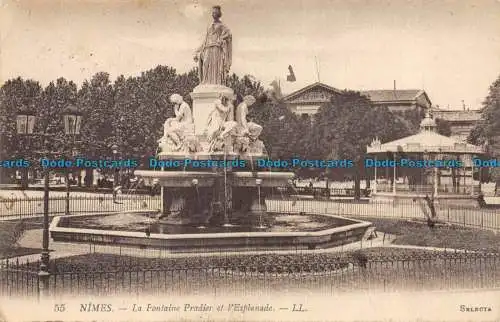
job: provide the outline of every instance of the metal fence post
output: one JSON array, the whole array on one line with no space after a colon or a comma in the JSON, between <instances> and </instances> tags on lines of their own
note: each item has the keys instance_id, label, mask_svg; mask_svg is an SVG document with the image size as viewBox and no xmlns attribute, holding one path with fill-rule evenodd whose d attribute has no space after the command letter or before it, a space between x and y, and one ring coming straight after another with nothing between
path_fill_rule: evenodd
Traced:
<instances>
[{"instance_id":1,"label":"metal fence post","mask_svg":"<svg viewBox=\"0 0 500 322\"><path fill-rule=\"evenodd\" d=\"M49 283L50 273L42 270L38 274L38 300L48 298L49 292Z\"/></svg>"}]
</instances>

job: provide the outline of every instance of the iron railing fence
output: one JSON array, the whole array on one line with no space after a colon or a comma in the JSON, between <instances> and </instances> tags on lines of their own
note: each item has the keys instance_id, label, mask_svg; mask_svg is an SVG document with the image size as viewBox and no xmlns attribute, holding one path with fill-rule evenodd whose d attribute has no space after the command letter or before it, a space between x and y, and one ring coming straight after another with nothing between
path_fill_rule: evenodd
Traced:
<instances>
[{"instance_id":1,"label":"iron railing fence","mask_svg":"<svg viewBox=\"0 0 500 322\"><path fill-rule=\"evenodd\" d=\"M336 202L329 200L315 200L293 199L290 198L286 199L266 199L267 210L271 212L284 213L302 213L335 215L351 217L368 217L383 218L406 219L421 219L425 218L424 211L430 211L422 209L421 203L408 199L386 201L382 200L371 200L366 203L344 202ZM435 206L437 219L441 221L462 226L493 230L497 231L500 230L500 211L496 209L479 208L474 202L460 204L460 201L455 200L443 201L436 202Z\"/></svg>"},{"instance_id":2,"label":"iron railing fence","mask_svg":"<svg viewBox=\"0 0 500 322\"><path fill-rule=\"evenodd\" d=\"M79 295L176 295L186 296L199 294L250 295L278 292L313 292L328 295L349 291L408 291L476 289L491 289L500 287L500 255L473 253L443 253L422 256L388 257L362 259L350 257L344 257L316 260L312 257L305 261L291 260L287 263L274 264L273 262L251 263L247 261L227 260L222 263L204 265L203 260L193 261L175 265L162 265L158 263L137 264L131 259L129 265L125 262L104 264L91 267L85 265L73 266L51 262L48 294L52 296ZM36 270L38 263L6 262L0 270L0 296L38 296L40 289L40 284Z\"/></svg>"},{"instance_id":3,"label":"iron railing fence","mask_svg":"<svg viewBox=\"0 0 500 322\"><path fill-rule=\"evenodd\" d=\"M71 196L69 200L69 208L70 214L92 212L112 212L132 210L144 210L161 209L161 198L157 195L153 196L149 195L134 195L119 195L115 197L108 195L82 196ZM12 216L12 219L21 218L37 217L43 215L43 197L32 197L30 198L5 198L0 200L0 217L8 219ZM61 196L51 196L49 200L49 211L51 215L60 215L65 214L66 208L66 198Z\"/></svg>"},{"instance_id":4,"label":"iron railing fence","mask_svg":"<svg viewBox=\"0 0 500 322\"><path fill-rule=\"evenodd\" d=\"M424 218L424 210L421 202L408 199L384 200L380 199L364 200L357 202L353 200L318 200L276 194L266 198L267 212L325 214L345 216L405 219ZM500 231L500 209L480 208L478 203L474 200L446 199L440 199L435 202L435 206L437 218L442 221L463 226ZM157 195L120 195L115 198L111 196L98 196L70 196L70 214L87 213L106 213L128 211L159 211L161 207L161 197ZM7 220L17 220L43 216L43 198L37 198L9 199L0 199L0 219ZM49 199L49 209L50 215L65 215L66 198L56 196Z\"/></svg>"}]
</instances>

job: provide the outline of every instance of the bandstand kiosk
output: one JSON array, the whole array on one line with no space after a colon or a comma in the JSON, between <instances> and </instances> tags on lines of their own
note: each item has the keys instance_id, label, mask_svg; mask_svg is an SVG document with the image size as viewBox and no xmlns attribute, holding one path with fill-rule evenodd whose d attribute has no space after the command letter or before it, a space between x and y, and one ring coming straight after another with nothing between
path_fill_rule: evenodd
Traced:
<instances>
[{"instance_id":1,"label":"bandstand kiosk","mask_svg":"<svg viewBox=\"0 0 500 322\"><path fill-rule=\"evenodd\" d=\"M373 167L373 192L374 196L383 196L414 197L428 195L432 195L437 198L473 196L480 191L480 183L476 184L473 177L474 169L473 158L485 155L485 147L477 146L445 136L437 133L437 125L431 115L427 114L420 124L420 133L382 144L377 137L367 148L367 157L376 160L393 160L391 169L387 167L381 168ZM456 165L449 167L433 167L415 168L400 166L402 159L418 161L433 160L446 161L446 163ZM452 186L440 183L446 177L451 178L453 182ZM389 184L385 184L379 181L384 181L384 175ZM398 185L398 179L403 178L403 183ZM464 184L460 184L461 180Z\"/></svg>"}]
</instances>

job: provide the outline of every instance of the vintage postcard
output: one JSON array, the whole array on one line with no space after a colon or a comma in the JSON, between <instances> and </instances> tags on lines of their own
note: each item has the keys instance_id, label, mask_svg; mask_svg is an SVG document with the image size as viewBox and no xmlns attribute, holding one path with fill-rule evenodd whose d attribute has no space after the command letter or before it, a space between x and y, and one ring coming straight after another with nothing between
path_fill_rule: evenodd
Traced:
<instances>
[{"instance_id":1,"label":"vintage postcard","mask_svg":"<svg viewBox=\"0 0 500 322\"><path fill-rule=\"evenodd\" d=\"M422 321L500 321L500 1L300 0L227 0L223 1L113 0L0 0L0 321Z\"/></svg>"}]
</instances>

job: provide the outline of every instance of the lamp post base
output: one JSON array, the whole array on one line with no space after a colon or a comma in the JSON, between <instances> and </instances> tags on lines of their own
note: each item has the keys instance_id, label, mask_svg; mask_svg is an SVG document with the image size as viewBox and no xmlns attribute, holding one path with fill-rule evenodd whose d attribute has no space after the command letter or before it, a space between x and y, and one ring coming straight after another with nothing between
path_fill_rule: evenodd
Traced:
<instances>
[{"instance_id":1,"label":"lamp post base","mask_svg":"<svg viewBox=\"0 0 500 322\"><path fill-rule=\"evenodd\" d=\"M38 274L39 286L39 299L47 297L49 293L49 282L50 274L48 270L49 262L49 254L48 250L43 250L41 256L41 261L40 270Z\"/></svg>"}]
</instances>

